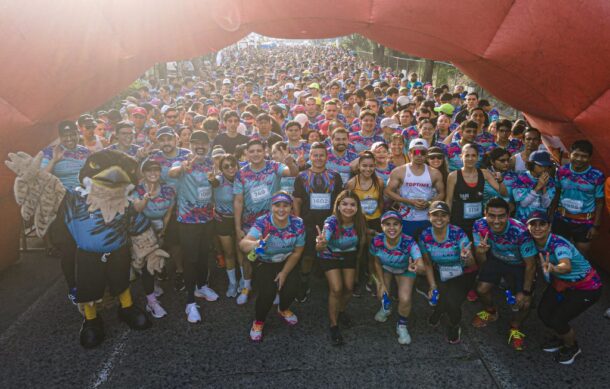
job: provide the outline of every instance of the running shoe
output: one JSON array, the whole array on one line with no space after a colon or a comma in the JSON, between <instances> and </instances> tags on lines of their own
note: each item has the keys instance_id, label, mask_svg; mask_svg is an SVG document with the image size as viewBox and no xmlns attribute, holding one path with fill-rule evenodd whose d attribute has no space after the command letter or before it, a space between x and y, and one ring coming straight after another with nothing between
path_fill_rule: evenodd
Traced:
<instances>
[{"instance_id":1,"label":"running shoe","mask_svg":"<svg viewBox=\"0 0 610 389\"><path fill-rule=\"evenodd\" d=\"M386 322L391 313L391 310L385 310L382 305L376 315L375 313L374 319L379 322Z\"/></svg>"},{"instance_id":2,"label":"running shoe","mask_svg":"<svg viewBox=\"0 0 610 389\"><path fill-rule=\"evenodd\" d=\"M226 294L226 297L230 298L234 298L237 296L238 292L237 288L237 284L229 283Z\"/></svg>"},{"instance_id":3,"label":"running shoe","mask_svg":"<svg viewBox=\"0 0 610 389\"><path fill-rule=\"evenodd\" d=\"M306 288L304 288L300 289L298 294L296 298L295 297L295 301L300 303L304 303L308 301L311 293L311 289L308 287Z\"/></svg>"},{"instance_id":4,"label":"running shoe","mask_svg":"<svg viewBox=\"0 0 610 389\"><path fill-rule=\"evenodd\" d=\"M441 311L437 309L435 309L432 314L428 317L428 325L432 327L436 327L439 325L442 315Z\"/></svg>"},{"instance_id":5,"label":"running shoe","mask_svg":"<svg viewBox=\"0 0 610 389\"><path fill-rule=\"evenodd\" d=\"M459 324L455 326L451 326L451 325L447 327L447 339L450 344L459 344L461 341L461 328Z\"/></svg>"},{"instance_id":6,"label":"running shoe","mask_svg":"<svg viewBox=\"0 0 610 389\"><path fill-rule=\"evenodd\" d=\"M222 253L218 253L216 256L216 261L217 267L222 269L226 267L226 263L224 255Z\"/></svg>"},{"instance_id":7,"label":"running shoe","mask_svg":"<svg viewBox=\"0 0 610 389\"><path fill-rule=\"evenodd\" d=\"M403 324L401 325L397 325L396 328L396 333L398 336L398 343L402 345L409 344L411 343L411 337L408 330L407 325Z\"/></svg>"},{"instance_id":8,"label":"running shoe","mask_svg":"<svg viewBox=\"0 0 610 389\"><path fill-rule=\"evenodd\" d=\"M154 292L155 297L158 297L157 298L163 295L164 294L164 290L160 287L156 281L155 281L154 285L154 289L153 294Z\"/></svg>"},{"instance_id":9,"label":"running shoe","mask_svg":"<svg viewBox=\"0 0 610 389\"><path fill-rule=\"evenodd\" d=\"M338 319L339 324L346 328L350 328L353 324L351 317L345 312L339 312Z\"/></svg>"},{"instance_id":10,"label":"running shoe","mask_svg":"<svg viewBox=\"0 0 610 389\"><path fill-rule=\"evenodd\" d=\"M77 298L76 294L77 292L76 287L72 287L74 288L70 288L68 294L68 298L72 304L77 305L77 301L76 298Z\"/></svg>"},{"instance_id":11,"label":"running shoe","mask_svg":"<svg viewBox=\"0 0 610 389\"><path fill-rule=\"evenodd\" d=\"M298 319L296 315L290 310L289 309L283 310L284 311L278 309L278 314L282 319L287 324L292 326L298 324Z\"/></svg>"},{"instance_id":12,"label":"running shoe","mask_svg":"<svg viewBox=\"0 0 610 389\"><path fill-rule=\"evenodd\" d=\"M168 314L165 310L156 299L148 302L146 306L146 311L150 313L153 317L158 319L162 318Z\"/></svg>"},{"instance_id":13,"label":"running shoe","mask_svg":"<svg viewBox=\"0 0 610 389\"><path fill-rule=\"evenodd\" d=\"M470 302L476 302L478 299L478 295L475 290L470 290L467 295L467 300Z\"/></svg>"},{"instance_id":14,"label":"running shoe","mask_svg":"<svg viewBox=\"0 0 610 389\"><path fill-rule=\"evenodd\" d=\"M509 331L509 335L508 342L514 350L518 351L522 351L524 347L524 341L525 335L517 329L512 327Z\"/></svg>"},{"instance_id":15,"label":"running shoe","mask_svg":"<svg viewBox=\"0 0 610 389\"><path fill-rule=\"evenodd\" d=\"M200 313L198 309L199 308L197 304L195 303L189 303L191 304L187 304L185 312L187 314L187 318L188 322L193 323L197 323L201 322L202 319Z\"/></svg>"},{"instance_id":16,"label":"running shoe","mask_svg":"<svg viewBox=\"0 0 610 389\"><path fill-rule=\"evenodd\" d=\"M177 292L185 290L185 286L184 279L182 273L176 273L174 279L174 288Z\"/></svg>"},{"instance_id":17,"label":"running shoe","mask_svg":"<svg viewBox=\"0 0 610 389\"><path fill-rule=\"evenodd\" d=\"M206 285L205 285L200 288L195 290L194 294L196 297L203 298L207 301L212 302L218 300L219 297L217 293L208 286Z\"/></svg>"},{"instance_id":18,"label":"running shoe","mask_svg":"<svg viewBox=\"0 0 610 389\"><path fill-rule=\"evenodd\" d=\"M564 343L561 339L556 336L553 336L547 341L542 345L542 350L546 352L554 352L558 351L563 347Z\"/></svg>"},{"instance_id":19,"label":"running shoe","mask_svg":"<svg viewBox=\"0 0 610 389\"><path fill-rule=\"evenodd\" d=\"M489 312L486 310L482 310L476 314L472 321L472 325L475 327L479 328L486 327L489 323L494 322L498 319L499 315L497 311L493 312Z\"/></svg>"},{"instance_id":20,"label":"running shoe","mask_svg":"<svg viewBox=\"0 0 610 389\"><path fill-rule=\"evenodd\" d=\"M240 293L236 300L236 301L238 305L242 305L246 304L248 300L248 296L250 291L248 288L242 288Z\"/></svg>"},{"instance_id":21,"label":"running shoe","mask_svg":"<svg viewBox=\"0 0 610 389\"><path fill-rule=\"evenodd\" d=\"M579 346L576 343L572 346L563 346L555 356L555 360L559 363L565 365L569 365L573 363L578 355L582 352Z\"/></svg>"},{"instance_id":22,"label":"running shoe","mask_svg":"<svg viewBox=\"0 0 610 389\"><path fill-rule=\"evenodd\" d=\"M339 346L344 344L344 340L341 334L338 326L331 326L330 329L330 334L331 344L334 346Z\"/></svg>"},{"instance_id":23,"label":"running shoe","mask_svg":"<svg viewBox=\"0 0 610 389\"><path fill-rule=\"evenodd\" d=\"M263 332L264 322L255 320L254 322L253 320L252 326L250 330L250 339L254 342L261 342L263 337Z\"/></svg>"}]
</instances>

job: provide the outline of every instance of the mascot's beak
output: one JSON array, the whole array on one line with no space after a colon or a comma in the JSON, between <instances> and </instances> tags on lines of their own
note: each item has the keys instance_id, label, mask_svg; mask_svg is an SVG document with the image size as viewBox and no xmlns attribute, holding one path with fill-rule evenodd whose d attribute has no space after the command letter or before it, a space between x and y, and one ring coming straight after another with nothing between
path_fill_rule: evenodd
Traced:
<instances>
[{"instance_id":1,"label":"mascot's beak","mask_svg":"<svg viewBox=\"0 0 610 389\"><path fill-rule=\"evenodd\" d=\"M104 187L111 188L115 188L130 185L131 181L129 176L120 166L115 165L103 170L91 177L92 182Z\"/></svg>"}]
</instances>

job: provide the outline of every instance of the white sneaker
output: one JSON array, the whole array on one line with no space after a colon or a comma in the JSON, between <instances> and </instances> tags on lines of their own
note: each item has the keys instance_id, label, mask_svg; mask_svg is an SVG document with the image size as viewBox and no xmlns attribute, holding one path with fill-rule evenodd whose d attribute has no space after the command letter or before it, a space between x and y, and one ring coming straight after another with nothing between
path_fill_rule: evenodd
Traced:
<instances>
[{"instance_id":1,"label":"white sneaker","mask_svg":"<svg viewBox=\"0 0 610 389\"><path fill-rule=\"evenodd\" d=\"M605 311L604 316L605 318L610 319L610 308L609 308Z\"/></svg>"},{"instance_id":2,"label":"white sneaker","mask_svg":"<svg viewBox=\"0 0 610 389\"><path fill-rule=\"evenodd\" d=\"M236 300L238 305L243 305L247 303L248 299L248 295L250 291L249 289L245 288L243 288L240 293Z\"/></svg>"},{"instance_id":3,"label":"white sneaker","mask_svg":"<svg viewBox=\"0 0 610 389\"><path fill-rule=\"evenodd\" d=\"M197 323L201 322L202 319L198 309L198 305L195 303L190 303L192 304L187 304L185 312L187 315L187 320L191 323Z\"/></svg>"},{"instance_id":4,"label":"white sneaker","mask_svg":"<svg viewBox=\"0 0 610 389\"><path fill-rule=\"evenodd\" d=\"M379 322L385 322L390 315L391 314L391 310L385 310L382 305L379 310L375 315L374 319Z\"/></svg>"},{"instance_id":5,"label":"white sneaker","mask_svg":"<svg viewBox=\"0 0 610 389\"><path fill-rule=\"evenodd\" d=\"M156 281L155 280L154 289L153 293L157 298L163 295L164 294L164 290L160 287Z\"/></svg>"},{"instance_id":6,"label":"white sneaker","mask_svg":"<svg viewBox=\"0 0 610 389\"><path fill-rule=\"evenodd\" d=\"M244 278L242 277L239 281L239 290L242 290L244 287Z\"/></svg>"},{"instance_id":7,"label":"white sneaker","mask_svg":"<svg viewBox=\"0 0 610 389\"><path fill-rule=\"evenodd\" d=\"M411 338L406 325L397 325L396 330L396 332L398 336L398 343L402 345L411 343Z\"/></svg>"},{"instance_id":8,"label":"white sneaker","mask_svg":"<svg viewBox=\"0 0 610 389\"><path fill-rule=\"evenodd\" d=\"M157 300L153 300L155 301L149 302L147 303L146 307L146 311L150 313L153 317L158 319L162 318L167 315L167 313Z\"/></svg>"},{"instance_id":9,"label":"white sneaker","mask_svg":"<svg viewBox=\"0 0 610 389\"><path fill-rule=\"evenodd\" d=\"M238 293L236 284L231 284L231 282L228 286L226 294L226 297L231 298L232 298L236 297Z\"/></svg>"},{"instance_id":10,"label":"white sneaker","mask_svg":"<svg viewBox=\"0 0 610 389\"><path fill-rule=\"evenodd\" d=\"M196 297L203 298L207 301L212 302L218 300L219 296L216 292L206 285L205 285L200 288L195 290L194 294Z\"/></svg>"},{"instance_id":11,"label":"white sneaker","mask_svg":"<svg viewBox=\"0 0 610 389\"><path fill-rule=\"evenodd\" d=\"M273 305L279 305L280 301L280 297L279 294L276 293L275 299L274 300Z\"/></svg>"}]
</instances>

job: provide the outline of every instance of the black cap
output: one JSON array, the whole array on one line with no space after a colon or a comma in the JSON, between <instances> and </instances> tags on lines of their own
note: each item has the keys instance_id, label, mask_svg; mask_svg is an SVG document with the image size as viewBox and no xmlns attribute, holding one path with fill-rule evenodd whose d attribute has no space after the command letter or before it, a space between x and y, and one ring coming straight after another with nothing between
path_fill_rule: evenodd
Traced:
<instances>
[{"instance_id":1,"label":"black cap","mask_svg":"<svg viewBox=\"0 0 610 389\"><path fill-rule=\"evenodd\" d=\"M125 121L127 120L117 123L116 131L118 131L123 128L132 128L134 127L134 123L130 121Z\"/></svg>"},{"instance_id":2,"label":"black cap","mask_svg":"<svg viewBox=\"0 0 610 389\"><path fill-rule=\"evenodd\" d=\"M77 122L79 126L85 125L85 124L94 122L94 117L88 114L83 114L78 118Z\"/></svg>"},{"instance_id":3,"label":"black cap","mask_svg":"<svg viewBox=\"0 0 610 389\"><path fill-rule=\"evenodd\" d=\"M78 129L76 125L73 121L66 120L61 122L58 125L58 133L61 135L67 133L78 132Z\"/></svg>"},{"instance_id":4,"label":"black cap","mask_svg":"<svg viewBox=\"0 0 610 389\"><path fill-rule=\"evenodd\" d=\"M196 141L202 141L206 143L209 143L210 141L207 133L203 131L197 130L199 131L194 131L191 135L190 140L191 142Z\"/></svg>"},{"instance_id":5,"label":"black cap","mask_svg":"<svg viewBox=\"0 0 610 389\"><path fill-rule=\"evenodd\" d=\"M161 164L157 160L153 160L153 159L148 158L144 160L141 165L140 168L142 172L149 170L154 167L159 167L157 168L161 169Z\"/></svg>"}]
</instances>

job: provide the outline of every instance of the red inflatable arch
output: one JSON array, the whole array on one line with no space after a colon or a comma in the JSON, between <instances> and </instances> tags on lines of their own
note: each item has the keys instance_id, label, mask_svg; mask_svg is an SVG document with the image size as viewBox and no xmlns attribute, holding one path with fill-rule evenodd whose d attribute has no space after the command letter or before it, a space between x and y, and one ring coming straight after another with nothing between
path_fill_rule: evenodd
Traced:
<instances>
[{"instance_id":1,"label":"red inflatable arch","mask_svg":"<svg viewBox=\"0 0 610 389\"><path fill-rule=\"evenodd\" d=\"M304 1L270 0L123 0L52 1L4 2L0 16L0 129L2 136L0 156L18 150L34 153L55 137L55 124L101 104L125 87L136 77L156 62L192 57L220 49L237 41L251 32L281 38L323 38L358 33L392 48L423 57L450 61L492 94L527 114L528 119L547 134L560 135L565 144L583 136L593 141L603 169L610 165L610 139L606 128L610 120L610 2L603 0L576 1L572 0L460 0L312 0ZM0 208L2 223L0 268L16 259L19 217L12 195L13 175L2 165L0 169Z\"/></svg>"}]
</instances>

